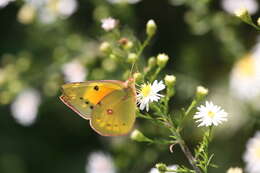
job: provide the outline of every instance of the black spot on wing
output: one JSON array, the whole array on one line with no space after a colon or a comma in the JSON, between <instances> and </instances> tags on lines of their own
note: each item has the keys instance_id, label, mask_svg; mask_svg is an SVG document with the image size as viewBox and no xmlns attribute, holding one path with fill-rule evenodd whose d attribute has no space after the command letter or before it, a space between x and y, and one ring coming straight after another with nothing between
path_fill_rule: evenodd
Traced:
<instances>
[{"instance_id":1,"label":"black spot on wing","mask_svg":"<svg viewBox=\"0 0 260 173\"><path fill-rule=\"evenodd\" d=\"M100 88L96 85L95 87L94 85L94 90L98 91L99 89Z\"/></svg>"}]
</instances>

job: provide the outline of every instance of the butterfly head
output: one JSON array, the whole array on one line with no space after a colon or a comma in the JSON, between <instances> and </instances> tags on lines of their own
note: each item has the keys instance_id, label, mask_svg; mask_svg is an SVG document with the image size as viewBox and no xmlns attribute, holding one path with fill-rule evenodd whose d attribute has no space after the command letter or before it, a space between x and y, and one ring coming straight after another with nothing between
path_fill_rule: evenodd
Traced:
<instances>
[{"instance_id":1,"label":"butterfly head","mask_svg":"<svg viewBox=\"0 0 260 173\"><path fill-rule=\"evenodd\" d=\"M128 78L128 79L125 83L126 87L131 87L132 89L135 85L135 79L132 77Z\"/></svg>"}]
</instances>

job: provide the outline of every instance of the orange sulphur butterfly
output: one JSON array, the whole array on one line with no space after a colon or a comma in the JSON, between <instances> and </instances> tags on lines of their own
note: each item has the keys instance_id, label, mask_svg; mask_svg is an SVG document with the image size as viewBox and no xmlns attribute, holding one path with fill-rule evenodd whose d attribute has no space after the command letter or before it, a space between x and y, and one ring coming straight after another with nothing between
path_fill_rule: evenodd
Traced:
<instances>
[{"instance_id":1,"label":"orange sulphur butterfly","mask_svg":"<svg viewBox=\"0 0 260 173\"><path fill-rule=\"evenodd\" d=\"M70 83L62 85L62 94L60 98L65 104L82 117L86 119L90 120L90 124L93 129L98 133L103 136L117 136L124 135L131 131L135 120L136 98L135 85L134 80L130 78L130 79L124 82L116 80L109 80L93 81Z\"/></svg>"}]
</instances>

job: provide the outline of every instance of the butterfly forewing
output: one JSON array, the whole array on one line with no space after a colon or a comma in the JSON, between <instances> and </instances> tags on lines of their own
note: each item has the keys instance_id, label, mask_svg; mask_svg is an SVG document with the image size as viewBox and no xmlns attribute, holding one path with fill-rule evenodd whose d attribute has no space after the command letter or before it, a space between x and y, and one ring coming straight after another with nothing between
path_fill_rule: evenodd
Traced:
<instances>
[{"instance_id":1,"label":"butterfly forewing","mask_svg":"<svg viewBox=\"0 0 260 173\"><path fill-rule=\"evenodd\" d=\"M118 90L122 90L124 86L123 82L117 81L88 81L90 82L86 82L74 83L64 84L62 87L62 91L63 93L61 97L60 97L63 102L69 107L81 116L86 119L90 119L91 117L92 112L96 104L100 102L103 98L112 92Z\"/></svg>"}]
</instances>

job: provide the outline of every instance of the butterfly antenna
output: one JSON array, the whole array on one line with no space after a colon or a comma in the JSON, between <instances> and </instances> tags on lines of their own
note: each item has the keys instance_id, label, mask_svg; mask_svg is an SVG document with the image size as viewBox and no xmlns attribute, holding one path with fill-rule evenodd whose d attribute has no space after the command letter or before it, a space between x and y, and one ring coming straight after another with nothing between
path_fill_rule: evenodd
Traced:
<instances>
[{"instance_id":1,"label":"butterfly antenna","mask_svg":"<svg viewBox=\"0 0 260 173\"><path fill-rule=\"evenodd\" d=\"M130 73L129 76L130 74L129 78L133 77L133 70L136 63L137 62L134 62L131 67Z\"/></svg>"}]
</instances>

